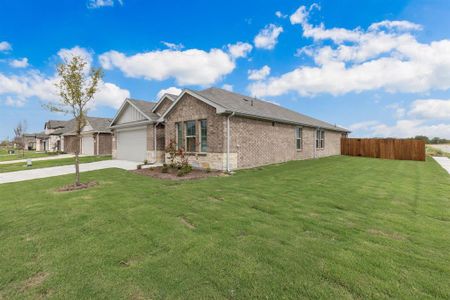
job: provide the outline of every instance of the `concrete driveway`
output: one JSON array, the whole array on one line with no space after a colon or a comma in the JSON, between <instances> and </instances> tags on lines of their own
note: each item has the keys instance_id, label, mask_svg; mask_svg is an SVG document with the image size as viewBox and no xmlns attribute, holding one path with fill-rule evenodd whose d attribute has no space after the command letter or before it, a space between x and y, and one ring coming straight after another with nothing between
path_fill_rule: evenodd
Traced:
<instances>
[{"instance_id":1,"label":"concrete driveway","mask_svg":"<svg viewBox=\"0 0 450 300\"><path fill-rule=\"evenodd\" d=\"M0 184L25 181L28 180L52 177L70 174L75 174L75 169L74 165L65 165L67 166L62 166L45 168L21 171L5 173L0 173ZM108 160L106 161L101 161L97 162L80 164L80 172L85 172L104 169L111 168L119 168L125 170L133 170L137 169L138 162L127 161L121 160Z\"/></svg>"}]
</instances>

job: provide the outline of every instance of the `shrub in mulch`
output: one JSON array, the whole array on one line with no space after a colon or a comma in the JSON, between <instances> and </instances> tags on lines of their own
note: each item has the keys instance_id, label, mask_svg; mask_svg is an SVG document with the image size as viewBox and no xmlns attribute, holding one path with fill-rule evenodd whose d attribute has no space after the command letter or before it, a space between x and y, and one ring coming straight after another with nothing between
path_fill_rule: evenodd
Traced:
<instances>
[{"instance_id":1,"label":"shrub in mulch","mask_svg":"<svg viewBox=\"0 0 450 300\"><path fill-rule=\"evenodd\" d=\"M96 181L92 181L85 183L81 183L80 185L70 184L57 189L57 192L66 192L80 190L87 189L98 185L98 182Z\"/></svg>"}]
</instances>

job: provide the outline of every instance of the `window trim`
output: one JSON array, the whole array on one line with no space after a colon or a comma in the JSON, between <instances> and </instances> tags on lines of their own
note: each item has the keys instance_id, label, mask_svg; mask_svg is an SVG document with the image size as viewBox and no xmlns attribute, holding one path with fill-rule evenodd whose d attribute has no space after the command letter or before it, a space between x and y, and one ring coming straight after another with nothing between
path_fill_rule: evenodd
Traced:
<instances>
[{"instance_id":1,"label":"window trim","mask_svg":"<svg viewBox=\"0 0 450 300\"><path fill-rule=\"evenodd\" d=\"M325 130L319 128L317 129L316 130L316 149L321 149L319 150L325 149Z\"/></svg>"},{"instance_id":2,"label":"window trim","mask_svg":"<svg viewBox=\"0 0 450 300\"><path fill-rule=\"evenodd\" d=\"M302 151L303 149L303 128L301 127L296 127L295 130L295 146L297 151ZM299 146L298 141L300 141L300 147L297 146Z\"/></svg>"},{"instance_id":3,"label":"window trim","mask_svg":"<svg viewBox=\"0 0 450 300\"><path fill-rule=\"evenodd\" d=\"M199 121L198 119L199 127L199 153L207 153L208 151L208 132L207 127L208 129L208 124L207 119L200 119ZM202 122L204 122L205 126L206 133L205 136L203 136L202 131ZM206 149L203 149L203 137L205 137L206 143Z\"/></svg>"},{"instance_id":4,"label":"window trim","mask_svg":"<svg viewBox=\"0 0 450 300\"><path fill-rule=\"evenodd\" d=\"M185 151L188 153L195 153L197 150L197 144L196 146L197 138L197 124L196 120L189 120L184 122L185 133L184 140L186 147L185 146ZM188 135L188 125L186 124L190 123L191 121L194 125L194 135ZM188 150L188 139L192 139L193 138L194 140L194 149L192 152L189 148Z\"/></svg>"},{"instance_id":5,"label":"window trim","mask_svg":"<svg viewBox=\"0 0 450 300\"><path fill-rule=\"evenodd\" d=\"M175 128L176 132L175 133L176 145L176 149L178 150L182 148L183 148L183 144L184 140L183 135L183 129L182 122L176 122L175 124ZM180 131L181 133L181 145L180 142Z\"/></svg>"}]
</instances>

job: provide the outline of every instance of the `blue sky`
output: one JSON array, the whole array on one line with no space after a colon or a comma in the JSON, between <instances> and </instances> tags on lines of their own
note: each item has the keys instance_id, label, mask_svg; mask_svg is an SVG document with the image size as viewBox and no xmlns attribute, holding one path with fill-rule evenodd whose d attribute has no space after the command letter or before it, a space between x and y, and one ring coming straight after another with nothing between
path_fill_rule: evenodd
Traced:
<instances>
[{"instance_id":1,"label":"blue sky","mask_svg":"<svg viewBox=\"0 0 450 300\"><path fill-rule=\"evenodd\" d=\"M201 89L211 86L224 87L245 94L251 94L323 120L350 128L355 136L392 136L405 137L420 134L450 138L450 3L446 1L380 1L291 1L141 1L135 0L25 1L1 1L0 11L0 138L13 137L13 127L20 121L27 120L28 133L41 131L47 119L66 119L70 117L45 111L41 105L57 99L54 92L55 68L58 63L74 54L85 56L93 66L102 66L105 70L104 82L90 114L103 117L113 117L117 108L126 96L154 101L162 90L176 91L183 88Z\"/></svg>"}]
</instances>

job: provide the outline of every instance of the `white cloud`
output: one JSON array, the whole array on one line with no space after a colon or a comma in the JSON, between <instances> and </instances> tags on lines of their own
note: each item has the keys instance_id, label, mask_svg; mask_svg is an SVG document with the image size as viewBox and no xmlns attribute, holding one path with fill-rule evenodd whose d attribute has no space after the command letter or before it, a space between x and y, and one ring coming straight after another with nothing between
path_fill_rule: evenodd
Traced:
<instances>
[{"instance_id":1,"label":"white cloud","mask_svg":"<svg viewBox=\"0 0 450 300\"><path fill-rule=\"evenodd\" d=\"M57 53L61 60L65 61L63 62L68 62L75 56L81 57L83 59L87 62L87 66L85 66L89 69L91 67L93 59L93 55L92 51L86 49L78 46L68 49L64 48L59 50L58 53Z\"/></svg>"},{"instance_id":2,"label":"white cloud","mask_svg":"<svg viewBox=\"0 0 450 300\"><path fill-rule=\"evenodd\" d=\"M177 95L177 96L181 94L182 93L182 89L175 87L168 87L170 88L160 90L157 95L157 99L159 99L165 94L170 94Z\"/></svg>"},{"instance_id":3,"label":"white cloud","mask_svg":"<svg viewBox=\"0 0 450 300\"><path fill-rule=\"evenodd\" d=\"M7 96L5 100L5 105L13 107L23 107L25 105L26 101L26 99L18 97L16 98L10 97L12 96Z\"/></svg>"},{"instance_id":4,"label":"white cloud","mask_svg":"<svg viewBox=\"0 0 450 300\"><path fill-rule=\"evenodd\" d=\"M93 101L92 106L104 106L111 107L116 109L119 108L125 99L130 97L130 93L127 89L123 89L112 83L105 82L101 82L99 85L98 91Z\"/></svg>"},{"instance_id":5,"label":"white cloud","mask_svg":"<svg viewBox=\"0 0 450 300\"><path fill-rule=\"evenodd\" d=\"M299 67L278 77L269 77L266 81L254 83L249 86L251 93L260 97L269 96L277 96L290 92L295 92L301 95L314 95L322 93L340 95L352 92L358 92L376 90L382 90L393 93L398 92L414 93L435 90L446 90L450 88L450 40L443 40L426 43L419 43L411 31L420 29L420 25L405 21L385 21L372 24L368 30L357 28L350 30L343 28L336 28L328 29L322 24L315 26L309 23L308 19L310 11L318 5L308 8L302 5L290 18L291 24L300 24L303 31L303 37L312 39L313 44L298 51L298 55L306 55L311 57L316 65ZM332 41L325 44L321 41Z\"/></svg>"},{"instance_id":6,"label":"white cloud","mask_svg":"<svg viewBox=\"0 0 450 300\"><path fill-rule=\"evenodd\" d=\"M441 123L437 124L428 124L421 120L399 120L393 125L380 124L375 126L371 129L373 136L388 137L401 137L399 138L413 137L419 135L423 135L431 137L437 136L443 138L450 138L450 124Z\"/></svg>"},{"instance_id":7,"label":"white cloud","mask_svg":"<svg viewBox=\"0 0 450 300\"><path fill-rule=\"evenodd\" d=\"M399 119L404 117L406 113L406 110L401 104L397 103L393 103L388 105L387 104L386 108L391 109L394 111L395 115L396 118Z\"/></svg>"},{"instance_id":8,"label":"white cloud","mask_svg":"<svg viewBox=\"0 0 450 300\"><path fill-rule=\"evenodd\" d=\"M418 117L426 119L450 119L450 100L432 99L420 99L422 100L417 100L412 103L411 108L408 114Z\"/></svg>"},{"instance_id":9,"label":"white cloud","mask_svg":"<svg viewBox=\"0 0 450 300\"><path fill-rule=\"evenodd\" d=\"M115 1L113 0L89 0L87 4L87 7L90 9L94 9L104 7L113 7L115 3ZM123 0L118 0L117 2L121 5L123 5Z\"/></svg>"},{"instance_id":10,"label":"white cloud","mask_svg":"<svg viewBox=\"0 0 450 300\"><path fill-rule=\"evenodd\" d=\"M224 84L222 87L222 89L232 92L233 90L233 85L229 84Z\"/></svg>"},{"instance_id":11,"label":"white cloud","mask_svg":"<svg viewBox=\"0 0 450 300\"><path fill-rule=\"evenodd\" d=\"M58 79L55 73L49 76L33 69L20 75L7 75L0 72L0 96L5 96L5 105L24 106L29 99L36 98L46 103L50 102L54 102L58 100L58 92L55 85ZM115 108L119 107L123 100L130 95L129 91L121 88L112 83L104 82L100 82L97 93L91 107L98 106L107 106ZM61 49L58 53L62 60L70 56L70 53L89 53L87 50L79 47L75 47L71 49Z\"/></svg>"},{"instance_id":12,"label":"white cloud","mask_svg":"<svg viewBox=\"0 0 450 300\"><path fill-rule=\"evenodd\" d=\"M278 18L280 18L284 19L288 17L288 16L284 14L280 11L276 11L275 14Z\"/></svg>"},{"instance_id":13,"label":"white cloud","mask_svg":"<svg viewBox=\"0 0 450 300\"><path fill-rule=\"evenodd\" d=\"M226 47L228 47L228 50L232 58L236 59L239 58L245 58L250 53L253 48L253 47L251 44L242 42L238 42L235 44L230 44Z\"/></svg>"},{"instance_id":14,"label":"white cloud","mask_svg":"<svg viewBox=\"0 0 450 300\"><path fill-rule=\"evenodd\" d=\"M0 42L0 52L2 52L12 50L12 48L11 44L5 41L1 41L3 42Z\"/></svg>"},{"instance_id":15,"label":"white cloud","mask_svg":"<svg viewBox=\"0 0 450 300\"><path fill-rule=\"evenodd\" d=\"M160 50L141 53L129 56L116 51L109 51L99 56L102 67L108 70L116 68L120 69L127 77L138 78L144 78L148 80L156 80L161 81L174 77L179 85L209 85L216 82L226 75L232 72L236 66L233 57L219 49L212 49L208 52L203 50L191 49L182 51L166 50L160 51Z\"/></svg>"},{"instance_id":16,"label":"white cloud","mask_svg":"<svg viewBox=\"0 0 450 300\"><path fill-rule=\"evenodd\" d=\"M369 30L379 30L383 28L388 29L407 30L405 31L416 30L421 30L423 26L407 21L393 21L385 20L377 23L373 23L373 24L369 26Z\"/></svg>"},{"instance_id":17,"label":"white cloud","mask_svg":"<svg viewBox=\"0 0 450 300\"><path fill-rule=\"evenodd\" d=\"M23 58L21 59L17 59L10 61L9 65L14 68L24 68L28 67L29 63L28 62L28 58Z\"/></svg>"},{"instance_id":18,"label":"white cloud","mask_svg":"<svg viewBox=\"0 0 450 300\"><path fill-rule=\"evenodd\" d=\"M163 41L161 43L165 45L168 48L172 50L181 50L185 48L183 44L181 43L177 44Z\"/></svg>"},{"instance_id":19,"label":"white cloud","mask_svg":"<svg viewBox=\"0 0 450 300\"><path fill-rule=\"evenodd\" d=\"M347 127L352 131L359 130L368 130L374 126L380 124L378 121L372 120L370 121L366 121L355 123Z\"/></svg>"},{"instance_id":20,"label":"white cloud","mask_svg":"<svg viewBox=\"0 0 450 300\"><path fill-rule=\"evenodd\" d=\"M260 31L256 37L255 35L254 41L255 47L270 50L274 48L278 41L278 39L279 35L283 32L283 28L281 26L277 26L273 24L269 24Z\"/></svg>"},{"instance_id":21,"label":"white cloud","mask_svg":"<svg viewBox=\"0 0 450 300\"><path fill-rule=\"evenodd\" d=\"M352 130L352 136L392 137L397 138L407 138L419 135L424 135L430 137L450 138L450 124L446 123L433 123L427 120L413 119L401 119L391 125L375 121L368 121L356 123L349 126L349 129Z\"/></svg>"},{"instance_id":22,"label":"white cloud","mask_svg":"<svg viewBox=\"0 0 450 300\"><path fill-rule=\"evenodd\" d=\"M265 65L260 69L249 70L248 73L248 79L251 80L262 80L266 78L270 73L271 72L271 68L269 66Z\"/></svg>"}]
</instances>

